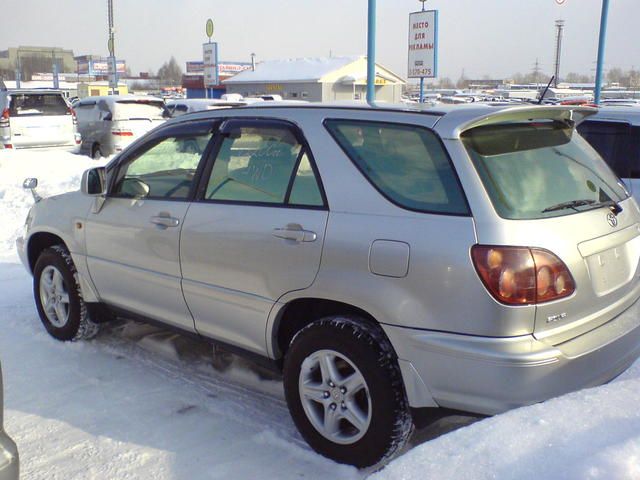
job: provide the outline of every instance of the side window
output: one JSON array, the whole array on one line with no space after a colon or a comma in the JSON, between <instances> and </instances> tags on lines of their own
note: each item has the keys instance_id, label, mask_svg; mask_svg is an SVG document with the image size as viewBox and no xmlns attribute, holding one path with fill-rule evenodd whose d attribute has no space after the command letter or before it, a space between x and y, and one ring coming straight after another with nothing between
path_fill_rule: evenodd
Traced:
<instances>
[{"instance_id":1,"label":"side window","mask_svg":"<svg viewBox=\"0 0 640 480\"><path fill-rule=\"evenodd\" d=\"M291 130L285 127L248 127L239 128L223 139L219 152L215 160L205 195L205 199L255 203L282 204L287 203L304 206L323 206L322 197L308 155Z\"/></svg>"},{"instance_id":2,"label":"side window","mask_svg":"<svg viewBox=\"0 0 640 480\"><path fill-rule=\"evenodd\" d=\"M305 151L302 156L293 182L289 200L289 203L293 205L310 206L323 206L323 198L308 156Z\"/></svg>"},{"instance_id":3,"label":"side window","mask_svg":"<svg viewBox=\"0 0 640 480\"><path fill-rule=\"evenodd\" d=\"M97 104L99 112L99 119L102 120L107 121L111 121L113 116L106 101L102 100L97 103Z\"/></svg>"},{"instance_id":4,"label":"side window","mask_svg":"<svg viewBox=\"0 0 640 480\"><path fill-rule=\"evenodd\" d=\"M365 177L381 194L394 203L404 208L429 213L464 215L469 213L465 197L448 157L436 135L428 129L419 126L354 120L326 120L326 126L333 137Z\"/></svg>"},{"instance_id":5,"label":"side window","mask_svg":"<svg viewBox=\"0 0 640 480\"><path fill-rule=\"evenodd\" d=\"M605 122L594 120L588 120L578 125L578 131L602 157L615 173L621 178L640 178L640 151L638 137L638 129L634 128L630 124L621 122Z\"/></svg>"},{"instance_id":6,"label":"side window","mask_svg":"<svg viewBox=\"0 0 640 480\"><path fill-rule=\"evenodd\" d=\"M201 135L170 137L162 140L121 166L111 196L130 198L183 199L188 198L198 164L210 138L210 133Z\"/></svg>"}]
</instances>

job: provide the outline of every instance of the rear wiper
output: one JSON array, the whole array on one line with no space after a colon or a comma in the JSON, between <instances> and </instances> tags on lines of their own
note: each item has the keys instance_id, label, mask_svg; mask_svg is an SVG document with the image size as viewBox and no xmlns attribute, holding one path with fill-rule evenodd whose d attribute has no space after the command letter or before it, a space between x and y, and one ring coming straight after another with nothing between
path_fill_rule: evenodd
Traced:
<instances>
[{"instance_id":1,"label":"rear wiper","mask_svg":"<svg viewBox=\"0 0 640 480\"><path fill-rule=\"evenodd\" d=\"M577 211L577 207L595 204L595 200L587 199L582 199L578 200L573 200L556 204L546 208L541 212L544 213L566 209L573 209Z\"/></svg>"},{"instance_id":2,"label":"rear wiper","mask_svg":"<svg viewBox=\"0 0 640 480\"><path fill-rule=\"evenodd\" d=\"M579 200L575 200L564 202L546 208L541 212L544 213L565 209L573 209L578 211L576 207L586 206L588 205L594 208L609 207L616 216L622 211L622 207L616 202L612 200L597 202L595 200L587 199L583 199Z\"/></svg>"}]
</instances>

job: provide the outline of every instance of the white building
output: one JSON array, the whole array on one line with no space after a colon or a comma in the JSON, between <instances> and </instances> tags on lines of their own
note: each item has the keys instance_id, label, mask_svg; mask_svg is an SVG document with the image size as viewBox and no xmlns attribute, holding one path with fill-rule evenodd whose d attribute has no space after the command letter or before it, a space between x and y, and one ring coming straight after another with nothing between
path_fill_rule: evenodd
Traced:
<instances>
[{"instance_id":1,"label":"white building","mask_svg":"<svg viewBox=\"0 0 640 480\"><path fill-rule=\"evenodd\" d=\"M287 100L328 101L351 100L366 100L367 61L365 56L348 56L350 57L308 58L264 61L258 64L254 70L246 70L223 82L228 93L239 93L245 97L259 95L278 95ZM400 103L405 80L377 63L376 68L375 88L377 101Z\"/></svg>"}]
</instances>

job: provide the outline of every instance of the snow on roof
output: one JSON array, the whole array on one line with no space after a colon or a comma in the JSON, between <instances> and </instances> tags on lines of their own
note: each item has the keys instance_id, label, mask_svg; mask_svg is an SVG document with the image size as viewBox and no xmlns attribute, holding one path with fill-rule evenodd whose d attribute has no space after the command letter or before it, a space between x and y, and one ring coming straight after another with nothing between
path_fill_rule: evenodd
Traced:
<instances>
[{"instance_id":1,"label":"snow on roof","mask_svg":"<svg viewBox=\"0 0 640 480\"><path fill-rule=\"evenodd\" d=\"M259 63L256 67L255 71L250 70L246 70L223 82L227 84L238 83L270 82L289 81L318 81L324 76L362 58L359 56L344 56L342 57L316 58L304 58L292 59L270 60Z\"/></svg>"}]
</instances>

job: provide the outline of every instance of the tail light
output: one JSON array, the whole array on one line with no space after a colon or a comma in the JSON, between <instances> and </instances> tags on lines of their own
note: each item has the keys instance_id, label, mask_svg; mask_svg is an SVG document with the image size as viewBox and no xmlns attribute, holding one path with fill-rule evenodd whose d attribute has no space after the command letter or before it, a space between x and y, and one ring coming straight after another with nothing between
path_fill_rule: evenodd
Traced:
<instances>
[{"instance_id":1,"label":"tail light","mask_svg":"<svg viewBox=\"0 0 640 480\"><path fill-rule=\"evenodd\" d=\"M112 135L117 136L129 137L133 136L133 132L129 130L112 130Z\"/></svg>"},{"instance_id":2,"label":"tail light","mask_svg":"<svg viewBox=\"0 0 640 480\"><path fill-rule=\"evenodd\" d=\"M72 121L73 125L77 125L77 116L75 111L71 106L70 108L69 106L68 111L72 116Z\"/></svg>"},{"instance_id":3,"label":"tail light","mask_svg":"<svg viewBox=\"0 0 640 480\"><path fill-rule=\"evenodd\" d=\"M10 112L8 108L5 108L2 112L2 113L0 117L0 127L9 127L10 125Z\"/></svg>"},{"instance_id":4,"label":"tail light","mask_svg":"<svg viewBox=\"0 0 640 480\"><path fill-rule=\"evenodd\" d=\"M502 303L510 305L526 305L546 302L570 296L575 290L575 283L566 265L555 255L549 251L537 248L474 245L471 250L471 254L474 265L482 281L492 295Z\"/></svg>"}]
</instances>

